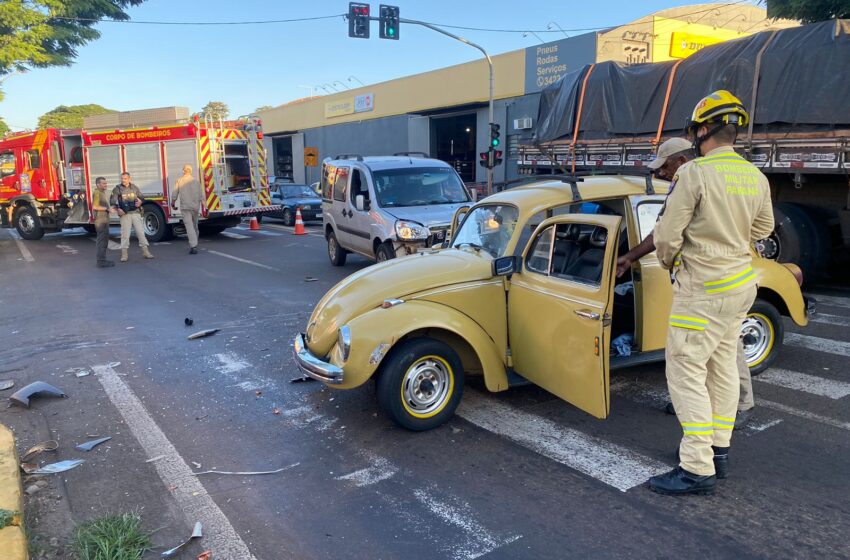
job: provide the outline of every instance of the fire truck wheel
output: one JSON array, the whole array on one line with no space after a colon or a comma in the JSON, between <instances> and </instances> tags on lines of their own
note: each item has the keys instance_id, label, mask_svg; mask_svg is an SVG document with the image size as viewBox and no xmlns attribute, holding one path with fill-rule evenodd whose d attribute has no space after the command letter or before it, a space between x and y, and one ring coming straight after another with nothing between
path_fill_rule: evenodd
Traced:
<instances>
[{"instance_id":1,"label":"fire truck wheel","mask_svg":"<svg viewBox=\"0 0 850 560\"><path fill-rule=\"evenodd\" d=\"M164 214L161 209L157 205L147 204L143 206L143 221L146 238L153 243L169 240L173 235L171 225L166 222Z\"/></svg>"},{"instance_id":2,"label":"fire truck wheel","mask_svg":"<svg viewBox=\"0 0 850 560\"><path fill-rule=\"evenodd\" d=\"M42 238L44 234L44 230L41 224L40 219L36 211L32 206L25 205L18 208L14 215L14 223L18 233L23 239L30 240L37 240Z\"/></svg>"}]
</instances>

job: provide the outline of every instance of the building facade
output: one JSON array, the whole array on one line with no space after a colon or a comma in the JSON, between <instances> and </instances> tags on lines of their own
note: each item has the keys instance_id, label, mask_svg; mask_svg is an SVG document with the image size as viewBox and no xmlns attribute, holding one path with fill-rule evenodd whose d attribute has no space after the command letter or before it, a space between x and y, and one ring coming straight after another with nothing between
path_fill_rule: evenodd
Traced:
<instances>
[{"instance_id":1,"label":"building facade","mask_svg":"<svg viewBox=\"0 0 850 560\"><path fill-rule=\"evenodd\" d=\"M405 152L421 152L450 163L467 183L485 182L486 170L478 164L479 153L487 150L489 139L488 113L489 77L486 61L480 60L333 94L299 100L260 113L273 174L304 184L319 181L322 159L343 154L388 155ZM795 22L767 20L765 9L749 5L700 4L664 10L615 28L565 38L492 57L494 66L494 121L501 126L504 163L494 170L494 183L500 183L517 177L516 152L519 138L534 126L541 90L564 75L593 63L611 60L629 64L657 62L686 57L708 45L770 29L792 26Z\"/></svg>"}]
</instances>

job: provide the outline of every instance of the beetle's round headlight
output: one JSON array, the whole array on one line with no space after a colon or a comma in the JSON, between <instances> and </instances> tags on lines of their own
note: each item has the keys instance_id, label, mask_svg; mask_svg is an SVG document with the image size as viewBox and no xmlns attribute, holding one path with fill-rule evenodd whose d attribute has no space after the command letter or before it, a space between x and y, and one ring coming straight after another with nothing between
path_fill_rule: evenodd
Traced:
<instances>
[{"instance_id":1,"label":"beetle's round headlight","mask_svg":"<svg viewBox=\"0 0 850 560\"><path fill-rule=\"evenodd\" d=\"M347 361L350 353L351 337L350 328L346 325L343 326L338 329L338 344L342 357L343 361Z\"/></svg>"}]
</instances>

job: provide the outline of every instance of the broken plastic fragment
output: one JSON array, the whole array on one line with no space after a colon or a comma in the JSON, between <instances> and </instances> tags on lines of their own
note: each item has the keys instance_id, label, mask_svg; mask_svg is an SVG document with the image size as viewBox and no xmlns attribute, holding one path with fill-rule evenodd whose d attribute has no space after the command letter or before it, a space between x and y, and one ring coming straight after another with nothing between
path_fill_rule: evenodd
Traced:
<instances>
[{"instance_id":1,"label":"broken plastic fragment","mask_svg":"<svg viewBox=\"0 0 850 560\"><path fill-rule=\"evenodd\" d=\"M78 466L84 462L84 460L67 460L59 462L45 465L33 471L29 474L54 474L64 472Z\"/></svg>"},{"instance_id":2,"label":"broken plastic fragment","mask_svg":"<svg viewBox=\"0 0 850 560\"><path fill-rule=\"evenodd\" d=\"M106 367L113 368L117 367L121 365L121 362L115 361L117 362L110 362Z\"/></svg>"},{"instance_id":3,"label":"broken plastic fragment","mask_svg":"<svg viewBox=\"0 0 850 560\"><path fill-rule=\"evenodd\" d=\"M220 329L217 328L213 329L208 329L197 332L186 337L190 340L201 338L205 337L210 336L220 331Z\"/></svg>"},{"instance_id":4,"label":"broken plastic fragment","mask_svg":"<svg viewBox=\"0 0 850 560\"><path fill-rule=\"evenodd\" d=\"M104 437L98 439L92 440L76 446L76 449L83 451L89 451L98 445L113 438L110 437Z\"/></svg>"},{"instance_id":5,"label":"broken plastic fragment","mask_svg":"<svg viewBox=\"0 0 850 560\"><path fill-rule=\"evenodd\" d=\"M75 377L79 378L87 376L91 374L91 370L89 370L84 369L79 371L75 372Z\"/></svg>"},{"instance_id":6,"label":"broken plastic fragment","mask_svg":"<svg viewBox=\"0 0 850 560\"><path fill-rule=\"evenodd\" d=\"M161 553L161 558L171 558L175 556L177 552L191 542L194 538L202 538L202 524L199 520L195 525L191 535L186 541L175 547L171 549L165 551Z\"/></svg>"},{"instance_id":7,"label":"broken plastic fragment","mask_svg":"<svg viewBox=\"0 0 850 560\"><path fill-rule=\"evenodd\" d=\"M21 460L25 462L32 457L41 453L45 451L55 451L58 447L58 442L55 440L49 440L47 441L38 443L32 447L23 455Z\"/></svg>"},{"instance_id":8,"label":"broken plastic fragment","mask_svg":"<svg viewBox=\"0 0 850 560\"><path fill-rule=\"evenodd\" d=\"M206 474L235 475L257 475L276 474L295 467L301 463L294 463L294 464L274 470L268 471L239 471L235 472L231 471L223 471L211 470L192 473L195 476Z\"/></svg>"},{"instance_id":9,"label":"broken plastic fragment","mask_svg":"<svg viewBox=\"0 0 850 560\"><path fill-rule=\"evenodd\" d=\"M314 379L310 377L304 376L300 377L294 378L290 380L290 383L297 383L314 381Z\"/></svg>"},{"instance_id":10,"label":"broken plastic fragment","mask_svg":"<svg viewBox=\"0 0 850 560\"><path fill-rule=\"evenodd\" d=\"M211 560L212 556L211 557L212 554L211 549L200 554L197 558L197 560Z\"/></svg>"},{"instance_id":11,"label":"broken plastic fragment","mask_svg":"<svg viewBox=\"0 0 850 560\"><path fill-rule=\"evenodd\" d=\"M184 323L186 326L190 326L193 325L194 322L192 318L188 317L187 317L185 318L184 319Z\"/></svg>"},{"instance_id":12,"label":"broken plastic fragment","mask_svg":"<svg viewBox=\"0 0 850 560\"><path fill-rule=\"evenodd\" d=\"M26 386L16 392L9 397L11 402L28 408L29 404L30 398L41 396L63 397L67 396L61 390L45 382L37 381Z\"/></svg>"},{"instance_id":13,"label":"broken plastic fragment","mask_svg":"<svg viewBox=\"0 0 850 560\"><path fill-rule=\"evenodd\" d=\"M0 391L6 390L11 388L15 385L15 381L13 380L2 380L4 381L0 381Z\"/></svg>"}]
</instances>

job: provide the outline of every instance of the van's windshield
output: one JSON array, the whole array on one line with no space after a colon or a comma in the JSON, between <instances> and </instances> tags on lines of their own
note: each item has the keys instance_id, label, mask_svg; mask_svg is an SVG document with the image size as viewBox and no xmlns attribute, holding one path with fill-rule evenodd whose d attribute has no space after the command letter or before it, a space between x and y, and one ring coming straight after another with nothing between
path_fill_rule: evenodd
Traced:
<instances>
[{"instance_id":1,"label":"van's windshield","mask_svg":"<svg viewBox=\"0 0 850 560\"><path fill-rule=\"evenodd\" d=\"M464 203L470 200L467 192L456 173L452 169L444 168L419 168L412 168L380 170L372 172L375 188L375 192L379 206L384 207L401 207L456 203Z\"/></svg>"}]
</instances>

